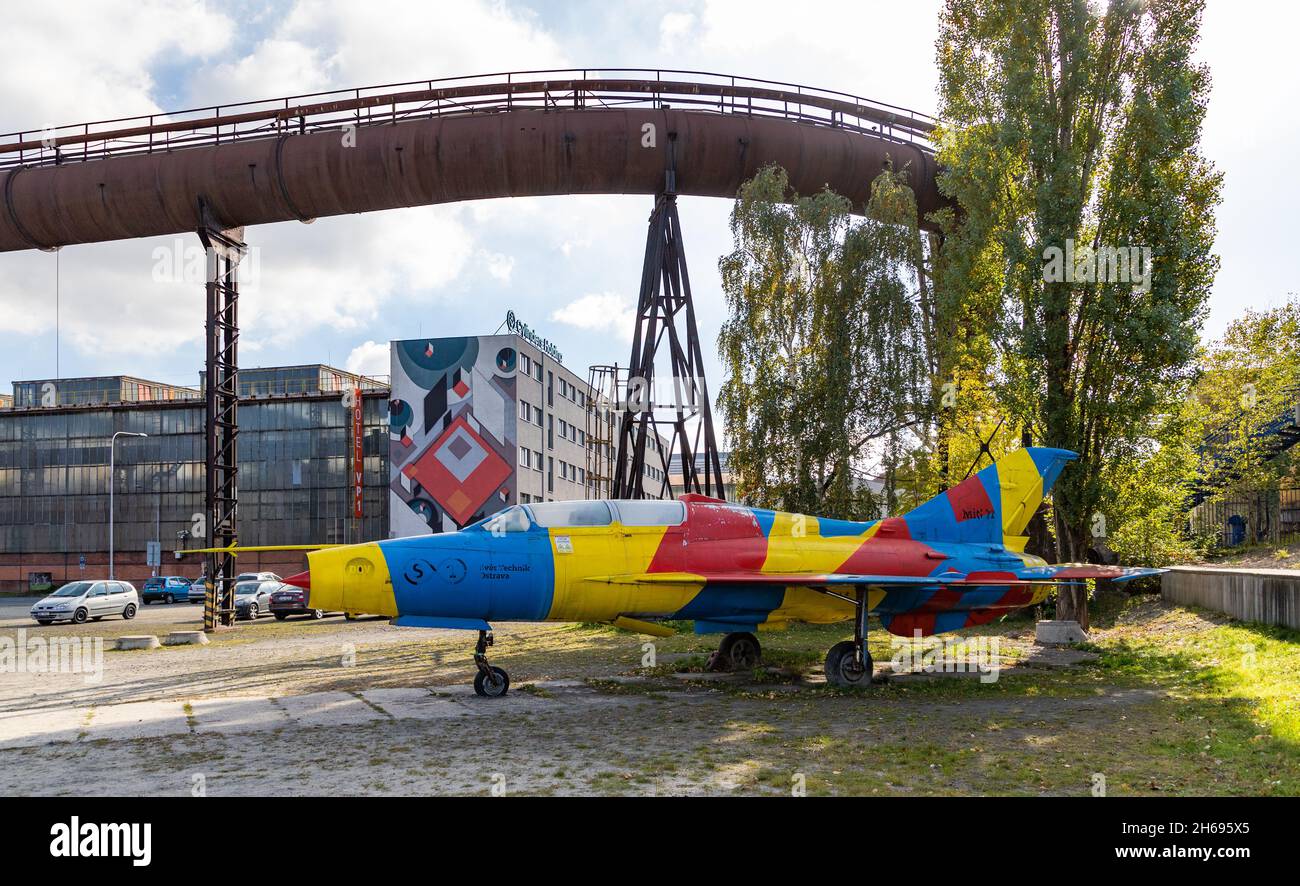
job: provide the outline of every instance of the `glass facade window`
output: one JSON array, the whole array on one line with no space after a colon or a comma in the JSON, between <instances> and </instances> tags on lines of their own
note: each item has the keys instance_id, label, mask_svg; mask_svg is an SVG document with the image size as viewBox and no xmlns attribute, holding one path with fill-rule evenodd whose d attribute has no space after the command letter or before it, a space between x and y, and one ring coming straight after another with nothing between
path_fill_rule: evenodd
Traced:
<instances>
[{"instance_id":1,"label":"glass facade window","mask_svg":"<svg viewBox=\"0 0 1300 886\"><path fill-rule=\"evenodd\" d=\"M148 541L159 539L168 552L176 547L178 532L190 529L204 509L204 420L202 406L176 402L47 412L6 412L0 415L0 554L107 552L110 481L113 485L115 546L122 555L121 563L140 557ZM387 397L363 398L363 519L351 517L350 421L341 399L329 398L243 402L239 408L240 543L245 544L316 544L383 538L387 532L389 434ZM149 434L148 438L118 438L114 474L109 477L110 439L117 430Z\"/></svg>"}]
</instances>

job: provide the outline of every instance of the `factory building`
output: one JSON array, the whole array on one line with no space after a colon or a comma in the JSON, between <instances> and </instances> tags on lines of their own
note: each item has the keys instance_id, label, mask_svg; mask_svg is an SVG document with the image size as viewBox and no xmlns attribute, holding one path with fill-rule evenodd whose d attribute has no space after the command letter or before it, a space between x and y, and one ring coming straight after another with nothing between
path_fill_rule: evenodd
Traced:
<instances>
[{"instance_id":1,"label":"factory building","mask_svg":"<svg viewBox=\"0 0 1300 886\"><path fill-rule=\"evenodd\" d=\"M68 379L21 383L53 397L57 405L23 405L0 410L0 592L39 590L48 584L107 574L110 512L109 471L114 468L112 505L116 576L138 583L156 571L196 578L203 567L198 557L174 560L176 547L199 547L204 507L204 405L198 391L133 379L131 384L151 387L155 399L140 399L140 388L116 384L125 376L82 380L66 396L60 389ZM373 381L342 373L363 387L363 471L365 491L361 518L353 516L349 475L352 423L339 393L290 381L293 394L263 394L242 398L239 409L240 541L246 545L329 543L383 537L388 523L382 487L387 474L387 390ZM300 555L248 555L240 557L241 566L277 570L300 565ZM277 369L247 370L248 377L275 383ZM147 557L150 541L160 543L161 557Z\"/></svg>"},{"instance_id":2,"label":"factory building","mask_svg":"<svg viewBox=\"0 0 1300 886\"><path fill-rule=\"evenodd\" d=\"M557 351L531 333L397 341L392 344L392 383L323 365L240 369L239 538L242 545L334 544L458 529L509 504L603 496L591 466L609 456L608 434L593 432L593 399L587 381L563 365ZM123 376L87 379L46 379L14 383L13 404L0 404L0 593L31 592L108 572L111 463L115 575L138 584L154 573L198 577L201 557L174 558L175 549L200 547L204 503L204 380L190 388ZM241 554L240 568L290 574L306 563L299 551ZM650 465L642 482L648 495L661 498L667 477ZM350 405L352 390L361 389L361 434L357 438ZM359 455L362 470L359 502L351 468ZM161 554L149 556L154 541Z\"/></svg>"}]
</instances>

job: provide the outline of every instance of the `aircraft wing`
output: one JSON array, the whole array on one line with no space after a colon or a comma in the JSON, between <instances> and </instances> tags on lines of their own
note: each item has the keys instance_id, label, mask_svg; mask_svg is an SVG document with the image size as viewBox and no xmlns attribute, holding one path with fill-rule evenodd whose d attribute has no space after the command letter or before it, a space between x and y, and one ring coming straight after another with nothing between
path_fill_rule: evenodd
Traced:
<instances>
[{"instance_id":1,"label":"aircraft wing","mask_svg":"<svg viewBox=\"0 0 1300 886\"><path fill-rule=\"evenodd\" d=\"M1020 576L1033 581L1049 581L1058 582L1071 580L1096 579L1104 579L1119 582L1124 582L1143 577L1161 574L1169 570L1162 568L1126 567L1071 563L1025 568L1016 571Z\"/></svg>"},{"instance_id":2,"label":"aircraft wing","mask_svg":"<svg viewBox=\"0 0 1300 886\"><path fill-rule=\"evenodd\" d=\"M616 584L665 584L764 585L824 587L840 585L864 585L918 587L949 585L1025 585L1033 582L1020 579L1008 573L989 574L948 572L933 576L911 576L872 574L828 573L760 573L737 571L733 572L664 572L623 574L588 578L588 581Z\"/></svg>"},{"instance_id":3,"label":"aircraft wing","mask_svg":"<svg viewBox=\"0 0 1300 886\"><path fill-rule=\"evenodd\" d=\"M732 586L749 585L828 587L838 586L951 587L998 587L1021 586L1043 583L1072 584L1088 579L1105 579L1122 582L1168 571L1155 568L1106 566L1087 564L1059 564L1049 566L1020 568L1014 571L978 572L963 573L951 571L929 576L835 573L761 573L742 571L718 572L669 572L635 573L593 577L587 581L615 584L687 584Z\"/></svg>"}]
</instances>

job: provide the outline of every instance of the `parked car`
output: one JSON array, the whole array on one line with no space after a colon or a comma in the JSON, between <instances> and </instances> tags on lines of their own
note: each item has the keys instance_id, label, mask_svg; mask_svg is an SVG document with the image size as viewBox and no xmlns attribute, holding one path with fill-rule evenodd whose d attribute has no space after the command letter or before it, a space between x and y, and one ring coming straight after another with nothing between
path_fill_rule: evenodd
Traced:
<instances>
[{"instance_id":1,"label":"parked car","mask_svg":"<svg viewBox=\"0 0 1300 886\"><path fill-rule=\"evenodd\" d=\"M79 624L89 620L98 621L108 615L119 615L126 620L134 619L140 604L140 596L134 586L127 582L100 580L88 581L77 581L66 584L50 595L37 602L31 609L31 615L40 625L48 625L57 621L68 621Z\"/></svg>"},{"instance_id":2,"label":"parked car","mask_svg":"<svg viewBox=\"0 0 1300 886\"><path fill-rule=\"evenodd\" d=\"M277 581L254 581L239 582L235 586L235 608L237 617L241 619L255 620L264 615L271 613L271 597L274 592L283 588L290 587Z\"/></svg>"},{"instance_id":3,"label":"parked car","mask_svg":"<svg viewBox=\"0 0 1300 886\"><path fill-rule=\"evenodd\" d=\"M236 584L247 581L280 581L282 577L272 572L247 572L236 575L235 582Z\"/></svg>"},{"instance_id":4,"label":"parked car","mask_svg":"<svg viewBox=\"0 0 1300 886\"><path fill-rule=\"evenodd\" d=\"M177 576L161 576L149 578L145 581L140 591L142 603L147 605L152 602L159 601L169 604L179 601L188 601L191 589L191 584L190 580Z\"/></svg>"},{"instance_id":5,"label":"parked car","mask_svg":"<svg viewBox=\"0 0 1300 886\"><path fill-rule=\"evenodd\" d=\"M206 598L206 576L201 576L195 580L190 584L187 601L192 604L197 603L204 603Z\"/></svg>"},{"instance_id":6,"label":"parked car","mask_svg":"<svg viewBox=\"0 0 1300 886\"><path fill-rule=\"evenodd\" d=\"M282 585L271 594L270 609L277 620L283 620L292 615L306 615L314 619L322 619L326 614L324 610L308 608L308 593L302 589L291 585Z\"/></svg>"}]
</instances>

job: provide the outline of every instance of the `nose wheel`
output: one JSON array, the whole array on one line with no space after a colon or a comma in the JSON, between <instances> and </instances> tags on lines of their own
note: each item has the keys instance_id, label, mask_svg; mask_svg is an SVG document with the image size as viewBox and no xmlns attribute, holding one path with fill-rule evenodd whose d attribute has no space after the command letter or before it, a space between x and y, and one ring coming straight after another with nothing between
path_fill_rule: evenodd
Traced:
<instances>
[{"instance_id":1,"label":"nose wheel","mask_svg":"<svg viewBox=\"0 0 1300 886\"><path fill-rule=\"evenodd\" d=\"M479 672L474 677L474 688L477 695L485 697L502 697L508 692L510 681L507 672L502 668L490 665L487 659L486 650L494 644L493 633L480 630L473 660Z\"/></svg>"}]
</instances>

